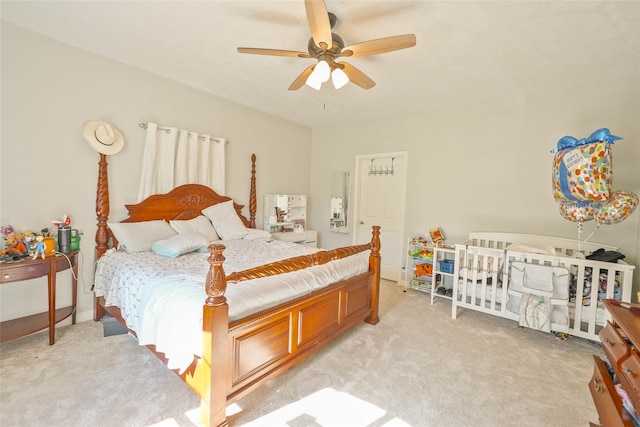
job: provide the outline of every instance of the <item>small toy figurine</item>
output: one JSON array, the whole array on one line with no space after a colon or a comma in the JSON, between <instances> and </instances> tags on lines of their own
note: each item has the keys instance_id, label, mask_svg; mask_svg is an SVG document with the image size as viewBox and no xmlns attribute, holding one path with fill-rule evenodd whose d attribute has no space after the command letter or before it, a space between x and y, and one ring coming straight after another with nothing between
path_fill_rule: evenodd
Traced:
<instances>
[{"instance_id":1,"label":"small toy figurine","mask_svg":"<svg viewBox=\"0 0 640 427\"><path fill-rule=\"evenodd\" d=\"M62 220L52 220L53 224L57 227L68 226L70 225L71 220L65 213Z\"/></svg>"},{"instance_id":2,"label":"small toy figurine","mask_svg":"<svg viewBox=\"0 0 640 427\"><path fill-rule=\"evenodd\" d=\"M41 234L36 237L36 241L33 247L35 248L35 252L33 256L32 260L36 260L38 256L38 254L41 254L43 260L44 258L45 260L45 255L46 243L44 242L44 238Z\"/></svg>"},{"instance_id":3,"label":"small toy figurine","mask_svg":"<svg viewBox=\"0 0 640 427\"><path fill-rule=\"evenodd\" d=\"M34 245L36 235L33 231L29 230L27 230L22 232L21 237L24 243L26 248L32 248ZM34 250L30 250L28 254L30 256L32 256Z\"/></svg>"},{"instance_id":4,"label":"small toy figurine","mask_svg":"<svg viewBox=\"0 0 640 427\"><path fill-rule=\"evenodd\" d=\"M53 238L54 236L53 232L48 229L50 228L42 228L39 234L40 234L45 238L49 237Z\"/></svg>"},{"instance_id":5,"label":"small toy figurine","mask_svg":"<svg viewBox=\"0 0 640 427\"><path fill-rule=\"evenodd\" d=\"M5 247L0 254L4 256L16 257L28 255L28 251L24 243L23 239L18 236L16 236L14 228L10 225L0 227L0 232L6 236L6 240Z\"/></svg>"},{"instance_id":6,"label":"small toy figurine","mask_svg":"<svg viewBox=\"0 0 640 427\"><path fill-rule=\"evenodd\" d=\"M15 232L14 228L10 225L5 225L7 226L0 226L0 232L5 235L7 240L14 238L15 238Z\"/></svg>"}]
</instances>

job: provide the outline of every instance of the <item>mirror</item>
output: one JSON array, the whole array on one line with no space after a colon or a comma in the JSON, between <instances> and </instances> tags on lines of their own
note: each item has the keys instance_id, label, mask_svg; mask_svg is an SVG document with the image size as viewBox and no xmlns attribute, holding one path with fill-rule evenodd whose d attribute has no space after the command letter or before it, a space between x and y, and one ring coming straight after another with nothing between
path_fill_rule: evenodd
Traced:
<instances>
[{"instance_id":1,"label":"mirror","mask_svg":"<svg viewBox=\"0 0 640 427\"><path fill-rule=\"evenodd\" d=\"M347 233L349 232L347 219L348 219L349 196L350 184L350 172L337 172L333 174L332 181L332 194L330 204L330 230L336 232Z\"/></svg>"},{"instance_id":2,"label":"mirror","mask_svg":"<svg viewBox=\"0 0 640 427\"><path fill-rule=\"evenodd\" d=\"M270 233L300 231L304 231L306 219L306 195L267 194L264 195L264 229Z\"/></svg>"}]
</instances>

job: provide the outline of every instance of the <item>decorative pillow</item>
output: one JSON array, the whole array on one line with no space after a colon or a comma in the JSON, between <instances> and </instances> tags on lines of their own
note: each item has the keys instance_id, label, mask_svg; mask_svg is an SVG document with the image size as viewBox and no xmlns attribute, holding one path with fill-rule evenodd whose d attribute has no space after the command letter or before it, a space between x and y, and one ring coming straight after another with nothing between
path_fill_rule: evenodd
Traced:
<instances>
[{"instance_id":1,"label":"decorative pillow","mask_svg":"<svg viewBox=\"0 0 640 427\"><path fill-rule=\"evenodd\" d=\"M108 223L109 227L118 241L119 247L128 253L151 251L153 243L176 235L176 233L166 221L162 220L149 221L126 223Z\"/></svg>"},{"instance_id":2,"label":"decorative pillow","mask_svg":"<svg viewBox=\"0 0 640 427\"><path fill-rule=\"evenodd\" d=\"M194 232L201 235L209 242L220 240L218 235L212 225L209 219L203 215L197 217L190 220L173 220L169 221L170 226L179 234L183 234L189 232Z\"/></svg>"},{"instance_id":3,"label":"decorative pillow","mask_svg":"<svg viewBox=\"0 0 640 427\"><path fill-rule=\"evenodd\" d=\"M220 238L224 240L229 240L240 239L248 233L248 230L238 215L233 206L233 201L230 200L225 202L210 206L202 211L205 216L210 219L212 224Z\"/></svg>"},{"instance_id":4,"label":"decorative pillow","mask_svg":"<svg viewBox=\"0 0 640 427\"><path fill-rule=\"evenodd\" d=\"M155 253L163 256L175 258L181 255L205 248L208 243L205 237L198 233L187 231L187 232L176 235L167 239L161 240L153 243L152 248Z\"/></svg>"}]
</instances>

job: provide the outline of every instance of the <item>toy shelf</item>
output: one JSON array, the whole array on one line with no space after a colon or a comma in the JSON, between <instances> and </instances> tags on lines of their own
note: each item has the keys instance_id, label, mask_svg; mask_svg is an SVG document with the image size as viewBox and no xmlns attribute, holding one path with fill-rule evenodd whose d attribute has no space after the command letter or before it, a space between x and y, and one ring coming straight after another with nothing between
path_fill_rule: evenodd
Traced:
<instances>
[{"instance_id":1,"label":"toy shelf","mask_svg":"<svg viewBox=\"0 0 640 427\"><path fill-rule=\"evenodd\" d=\"M435 245L433 242L421 235L415 235L408 238L407 248L401 273L401 284L405 291L411 289L430 294L432 305L436 297L451 299L453 286L454 258L454 250L448 247Z\"/></svg>"},{"instance_id":2,"label":"toy shelf","mask_svg":"<svg viewBox=\"0 0 640 427\"><path fill-rule=\"evenodd\" d=\"M432 291L433 269L433 244L423 236L418 235L408 238L407 249L401 273L401 281L405 291L409 288L428 293Z\"/></svg>"}]
</instances>

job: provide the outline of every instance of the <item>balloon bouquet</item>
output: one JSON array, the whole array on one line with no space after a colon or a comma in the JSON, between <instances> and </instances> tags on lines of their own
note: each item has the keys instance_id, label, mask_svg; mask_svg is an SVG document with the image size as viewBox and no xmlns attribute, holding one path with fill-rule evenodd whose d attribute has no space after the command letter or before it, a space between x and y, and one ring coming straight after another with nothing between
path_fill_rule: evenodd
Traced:
<instances>
[{"instance_id":1,"label":"balloon bouquet","mask_svg":"<svg viewBox=\"0 0 640 427\"><path fill-rule=\"evenodd\" d=\"M635 209L639 200L637 195L628 191L612 191L611 184L613 171L612 164L611 145L622 138L610 134L609 129L603 128L594 132L587 138L577 139L570 136L565 136L558 141L557 147L550 151L555 154L553 162L552 178L554 197L556 201L560 206L560 214L565 218L578 224L578 236L579 244L583 243L581 236L584 222L595 220L597 224L596 229L584 242L599 228L600 224L615 224L629 217Z\"/></svg>"}]
</instances>

